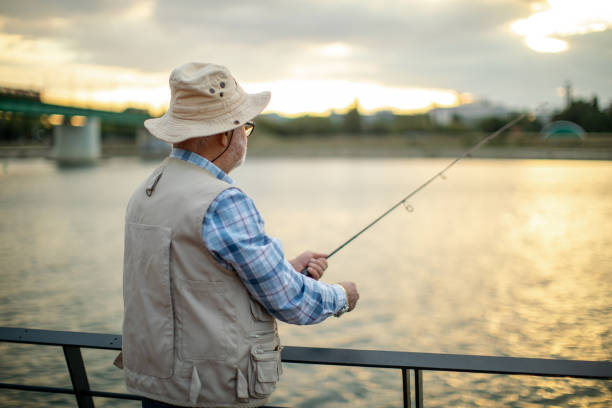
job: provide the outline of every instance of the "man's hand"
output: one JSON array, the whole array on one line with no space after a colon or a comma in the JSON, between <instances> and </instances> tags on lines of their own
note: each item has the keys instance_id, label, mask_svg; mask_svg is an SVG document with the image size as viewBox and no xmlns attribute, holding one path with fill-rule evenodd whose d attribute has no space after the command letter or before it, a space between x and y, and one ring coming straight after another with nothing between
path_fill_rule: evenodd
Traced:
<instances>
[{"instance_id":1,"label":"man's hand","mask_svg":"<svg viewBox=\"0 0 612 408\"><path fill-rule=\"evenodd\" d=\"M348 300L348 306L349 304L348 312L352 311L354 309L359 298L359 294L357 290L356 286L354 282L338 282L339 285L343 286L346 291L347 296Z\"/></svg>"},{"instance_id":2,"label":"man's hand","mask_svg":"<svg viewBox=\"0 0 612 408\"><path fill-rule=\"evenodd\" d=\"M295 270L300 273L306 268L308 268L307 271L313 279L318 280L322 277L324 272L327 268L327 259L326 261L327 254L317 253L310 251L306 251L294 259L289 261Z\"/></svg>"}]
</instances>

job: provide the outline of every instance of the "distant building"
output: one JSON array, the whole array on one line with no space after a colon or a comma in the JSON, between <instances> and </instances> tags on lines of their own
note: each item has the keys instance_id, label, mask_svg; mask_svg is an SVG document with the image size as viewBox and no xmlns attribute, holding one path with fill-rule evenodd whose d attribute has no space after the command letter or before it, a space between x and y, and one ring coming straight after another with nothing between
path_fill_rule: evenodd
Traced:
<instances>
[{"instance_id":1,"label":"distant building","mask_svg":"<svg viewBox=\"0 0 612 408\"><path fill-rule=\"evenodd\" d=\"M428 114L432 122L438 125L447 126L451 124L455 119L459 119L463 123L471 125L475 124L484 118L493 116L502 117L506 117L512 112L501 105L495 105L488 101L484 100L449 108L435 108L429 111Z\"/></svg>"}]
</instances>

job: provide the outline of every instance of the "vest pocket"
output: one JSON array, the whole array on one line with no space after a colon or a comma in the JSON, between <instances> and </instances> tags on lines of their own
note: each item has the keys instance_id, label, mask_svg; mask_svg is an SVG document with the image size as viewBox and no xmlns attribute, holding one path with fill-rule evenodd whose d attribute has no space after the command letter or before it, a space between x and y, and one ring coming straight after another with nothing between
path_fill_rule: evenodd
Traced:
<instances>
[{"instance_id":1,"label":"vest pocket","mask_svg":"<svg viewBox=\"0 0 612 408\"><path fill-rule=\"evenodd\" d=\"M281 370L280 351L280 347L270 350L260 344L252 347L248 370L249 392L253 397L260 398L264 398L268 396L275 390Z\"/></svg>"},{"instance_id":2,"label":"vest pocket","mask_svg":"<svg viewBox=\"0 0 612 408\"><path fill-rule=\"evenodd\" d=\"M190 361L212 360L219 361L225 361L235 347L235 338L231 334L234 330L236 318L235 313L235 307L232 303L224 282L197 281L177 279L177 291L175 301L178 337L180 342L179 354L183 360Z\"/></svg>"},{"instance_id":3,"label":"vest pocket","mask_svg":"<svg viewBox=\"0 0 612 408\"><path fill-rule=\"evenodd\" d=\"M125 313L123 327L123 363L126 368L137 373L160 378L169 378L173 372L174 350L174 331L169 269L171 230L165 227L128 223L126 227L126 254L124 262L124 299Z\"/></svg>"}]
</instances>

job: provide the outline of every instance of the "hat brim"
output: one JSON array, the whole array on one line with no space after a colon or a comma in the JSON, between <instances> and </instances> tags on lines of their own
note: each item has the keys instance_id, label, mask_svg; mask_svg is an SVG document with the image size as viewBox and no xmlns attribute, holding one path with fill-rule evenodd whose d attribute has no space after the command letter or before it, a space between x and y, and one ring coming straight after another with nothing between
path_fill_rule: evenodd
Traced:
<instances>
[{"instance_id":1,"label":"hat brim","mask_svg":"<svg viewBox=\"0 0 612 408\"><path fill-rule=\"evenodd\" d=\"M185 140L196 137L209 136L228 131L236 128L251 120L261 113L269 103L271 94L267 91L255 94L246 94L243 102L234 109L220 116L203 121L189 120L177 118L172 115L170 111L158 118L148 119L144 121L145 128L154 136L169 143L178 143Z\"/></svg>"}]
</instances>

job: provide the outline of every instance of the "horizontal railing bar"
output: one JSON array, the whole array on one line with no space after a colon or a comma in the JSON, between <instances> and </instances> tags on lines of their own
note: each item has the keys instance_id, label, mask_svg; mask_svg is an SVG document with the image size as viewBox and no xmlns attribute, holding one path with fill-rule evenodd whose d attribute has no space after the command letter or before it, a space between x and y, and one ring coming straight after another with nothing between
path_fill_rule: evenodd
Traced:
<instances>
[{"instance_id":1,"label":"horizontal railing bar","mask_svg":"<svg viewBox=\"0 0 612 408\"><path fill-rule=\"evenodd\" d=\"M282 353L282 361L289 363L297 363L403 369L401 368L426 370L516 375L527 375L557 377L568 377L592 379L612 379L612 362L606 361L559 360L553 359L506 357L426 353L322 348L300 347L285 346ZM121 335L27 329L0 327L0 341L61 346L72 345L87 348L121 350Z\"/></svg>"},{"instance_id":2,"label":"horizontal railing bar","mask_svg":"<svg viewBox=\"0 0 612 408\"><path fill-rule=\"evenodd\" d=\"M0 389L12 389L22 391L42 392L51 393L56 393L74 395L75 393L73 389L69 388L63 388L39 386L35 386L16 384L0 383ZM95 397L130 400L137 400L141 401L144 397L130 394L95 391L87 391L86 394ZM283 408L285 407L269 406L267 405L261 408Z\"/></svg>"},{"instance_id":3,"label":"horizontal railing bar","mask_svg":"<svg viewBox=\"0 0 612 408\"><path fill-rule=\"evenodd\" d=\"M23 391L41 392L50 393L57 393L62 394L75 395L74 389L70 388L64 388L41 386L26 385L22 384L0 383L0 389L11 389ZM107 392L91 390L83 393L93 397L99 397L116 399L137 400L142 400L141 396L131 394Z\"/></svg>"},{"instance_id":4,"label":"horizontal railing bar","mask_svg":"<svg viewBox=\"0 0 612 408\"><path fill-rule=\"evenodd\" d=\"M43 392L50 393L57 393L64 394L75 395L74 389L70 388L63 388L42 386L38 386L19 384L4 383L0 383L0 389L11 389L25 391Z\"/></svg>"},{"instance_id":5,"label":"horizontal railing bar","mask_svg":"<svg viewBox=\"0 0 612 408\"><path fill-rule=\"evenodd\" d=\"M143 397L131 394L119 393L107 392L91 390L84 393L93 397L98 397L115 399L136 400L142 400Z\"/></svg>"},{"instance_id":6,"label":"horizontal railing bar","mask_svg":"<svg viewBox=\"0 0 612 408\"><path fill-rule=\"evenodd\" d=\"M97 349L120 350L122 343L122 339L121 335L94 333L45 330L21 328L0 327L0 341L8 342L60 346L73 346Z\"/></svg>"},{"instance_id":7,"label":"horizontal railing bar","mask_svg":"<svg viewBox=\"0 0 612 408\"><path fill-rule=\"evenodd\" d=\"M282 357L283 361L289 363L298 363L399 369L403 368L424 370L519 375L527 375L557 377L568 377L592 379L612 379L612 362L548 359L444 354L344 349L316 348L304 347L284 347Z\"/></svg>"}]
</instances>

